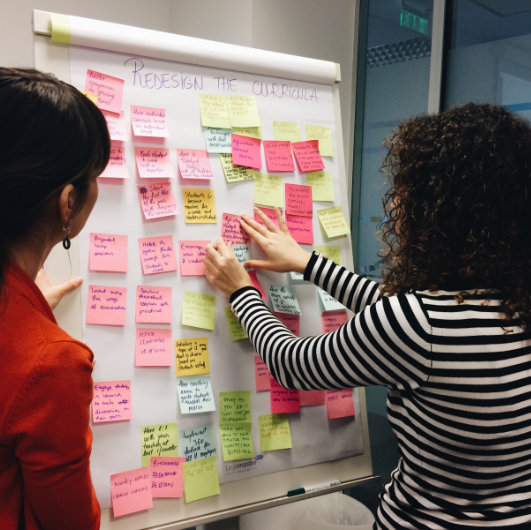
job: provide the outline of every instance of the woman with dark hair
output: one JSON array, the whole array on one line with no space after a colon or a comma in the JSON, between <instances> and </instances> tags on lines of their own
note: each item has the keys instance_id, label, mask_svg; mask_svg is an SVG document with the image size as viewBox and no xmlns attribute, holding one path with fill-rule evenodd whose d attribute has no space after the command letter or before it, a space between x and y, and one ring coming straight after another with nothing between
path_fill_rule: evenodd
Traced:
<instances>
[{"instance_id":1,"label":"woman with dark hair","mask_svg":"<svg viewBox=\"0 0 531 530\"><path fill-rule=\"evenodd\" d=\"M100 510L91 481L89 465L92 437L89 425L89 407L92 400L92 380L93 354L87 346L73 339L58 327L50 307L34 282L52 248L61 241L66 250L84 225L98 196L97 177L107 165L110 152L110 141L105 119L97 107L78 90L50 75L33 70L0 68L0 445L0 528L5 529L94 530L100 527Z\"/></svg>"},{"instance_id":2,"label":"woman with dark hair","mask_svg":"<svg viewBox=\"0 0 531 530\"><path fill-rule=\"evenodd\" d=\"M387 142L388 151L383 168L389 174L390 188L383 200L387 219L382 226L388 265L381 285L351 273L315 252L310 255L292 239L278 210L280 229L258 211L266 229L245 215L241 225L263 249L268 259L247 261L246 266L281 272L298 271L356 313L353 319L334 332L315 337L297 338L272 316L229 246L219 239L216 247L207 246L206 277L230 297L231 306L271 373L283 387L309 390L378 385L388 386L388 416L398 441L401 458L380 498L376 529L531 528L531 273L531 129L527 123L498 106L468 104L438 115L424 116L402 123Z\"/></svg>"}]
</instances>

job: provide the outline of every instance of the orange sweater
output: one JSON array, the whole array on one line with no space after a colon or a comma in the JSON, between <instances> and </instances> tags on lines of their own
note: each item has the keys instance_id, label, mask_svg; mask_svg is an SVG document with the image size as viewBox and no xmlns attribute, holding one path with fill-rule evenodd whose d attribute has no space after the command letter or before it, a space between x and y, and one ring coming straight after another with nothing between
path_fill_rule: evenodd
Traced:
<instances>
[{"instance_id":1,"label":"orange sweater","mask_svg":"<svg viewBox=\"0 0 531 530\"><path fill-rule=\"evenodd\" d=\"M97 530L100 523L100 509L91 481L89 463L92 435L89 425L89 406L92 400L92 352L83 344L73 339L58 327L50 307L31 278L13 263L7 272L0 299L0 529L5 530Z\"/></svg>"}]
</instances>

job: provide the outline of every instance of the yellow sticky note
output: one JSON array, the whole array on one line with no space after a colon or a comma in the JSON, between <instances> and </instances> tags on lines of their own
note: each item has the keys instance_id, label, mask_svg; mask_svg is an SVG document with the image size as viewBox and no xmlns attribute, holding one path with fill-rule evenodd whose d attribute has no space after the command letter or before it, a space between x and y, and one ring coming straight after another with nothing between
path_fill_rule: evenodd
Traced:
<instances>
[{"instance_id":1,"label":"yellow sticky note","mask_svg":"<svg viewBox=\"0 0 531 530\"><path fill-rule=\"evenodd\" d=\"M341 251L341 247L332 245L327 245L323 246L315 246L315 251L321 254L326 258L331 260L335 263L341 266L343 265Z\"/></svg>"},{"instance_id":2,"label":"yellow sticky note","mask_svg":"<svg viewBox=\"0 0 531 530\"><path fill-rule=\"evenodd\" d=\"M350 234L350 229L346 221L342 212L341 205L325 209L317 210L317 214L322 225L328 237L335 237Z\"/></svg>"},{"instance_id":3,"label":"yellow sticky note","mask_svg":"<svg viewBox=\"0 0 531 530\"><path fill-rule=\"evenodd\" d=\"M72 36L70 20L68 15L57 14L55 13L51 13L51 20L52 30L51 41L54 42L66 44L70 44Z\"/></svg>"},{"instance_id":4,"label":"yellow sticky note","mask_svg":"<svg viewBox=\"0 0 531 530\"><path fill-rule=\"evenodd\" d=\"M267 414L258 416L259 422L259 426L260 448L261 452L285 449L292 449L292 443L289 422L287 414Z\"/></svg>"},{"instance_id":5,"label":"yellow sticky note","mask_svg":"<svg viewBox=\"0 0 531 530\"><path fill-rule=\"evenodd\" d=\"M248 336L244 329L241 325L238 319L234 314L230 306L225 308L225 314L231 337L232 341L235 341L248 338Z\"/></svg>"},{"instance_id":6,"label":"yellow sticky note","mask_svg":"<svg viewBox=\"0 0 531 530\"><path fill-rule=\"evenodd\" d=\"M289 141L293 143L300 142L301 140L300 125L299 123L278 121L273 121L273 133L275 141Z\"/></svg>"},{"instance_id":7,"label":"yellow sticky note","mask_svg":"<svg viewBox=\"0 0 531 530\"><path fill-rule=\"evenodd\" d=\"M256 102L255 96L225 96L230 117L231 127L236 128L261 127L261 123Z\"/></svg>"},{"instance_id":8,"label":"yellow sticky note","mask_svg":"<svg viewBox=\"0 0 531 530\"><path fill-rule=\"evenodd\" d=\"M255 172L254 203L259 205L282 208L284 200L283 193L284 184L283 183L283 178Z\"/></svg>"},{"instance_id":9,"label":"yellow sticky note","mask_svg":"<svg viewBox=\"0 0 531 530\"><path fill-rule=\"evenodd\" d=\"M183 474L185 499L187 503L220 494L219 480L217 468L216 457L212 456L204 459L200 459L183 463Z\"/></svg>"},{"instance_id":10,"label":"yellow sticky note","mask_svg":"<svg viewBox=\"0 0 531 530\"><path fill-rule=\"evenodd\" d=\"M201 122L203 127L230 129L231 127L230 118L225 97L205 94L199 94Z\"/></svg>"},{"instance_id":11,"label":"yellow sticky note","mask_svg":"<svg viewBox=\"0 0 531 530\"><path fill-rule=\"evenodd\" d=\"M91 92L79 91L83 94L96 105L98 104L98 96L97 94L89 93Z\"/></svg>"},{"instance_id":12,"label":"yellow sticky note","mask_svg":"<svg viewBox=\"0 0 531 530\"><path fill-rule=\"evenodd\" d=\"M326 171L312 171L306 173L306 184L312 187L312 197L313 201L328 202L333 202L335 199L331 172Z\"/></svg>"},{"instance_id":13,"label":"yellow sticky note","mask_svg":"<svg viewBox=\"0 0 531 530\"><path fill-rule=\"evenodd\" d=\"M182 325L210 330L214 330L215 320L215 312L216 296L186 291L184 293L182 309Z\"/></svg>"},{"instance_id":14,"label":"yellow sticky note","mask_svg":"<svg viewBox=\"0 0 531 530\"><path fill-rule=\"evenodd\" d=\"M311 140L319 140L319 151L322 156L329 157L333 157L333 148L332 133L330 128L312 125L306 125L305 132L306 137L306 141Z\"/></svg>"},{"instance_id":15,"label":"yellow sticky note","mask_svg":"<svg viewBox=\"0 0 531 530\"><path fill-rule=\"evenodd\" d=\"M225 176L228 183L250 180L254 180L254 170L246 167L235 165L232 162L232 153L219 153L220 159Z\"/></svg>"},{"instance_id":16,"label":"yellow sticky note","mask_svg":"<svg viewBox=\"0 0 531 530\"><path fill-rule=\"evenodd\" d=\"M208 338L196 338L175 340L176 377L196 375L201 375L210 373L209 366L209 359Z\"/></svg>"},{"instance_id":17,"label":"yellow sticky note","mask_svg":"<svg viewBox=\"0 0 531 530\"><path fill-rule=\"evenodd\" d=\"M246 424L244 425L220 425L219 428L224 461L229 461L254 458L254 449L251 431L252 424Z\"/></svg>"},{"instance_id":18,"label":"yellow sticky note","mask_svg":"<svg viewBox=\"0 0 531 530\"><path fill-rule=\"evenodd\" d=\"M251 411L250 390L244 391L235 391L219 392L219 424L230 424L251 423Z\"/></svg>"},{"instance_id":19,"label":"yellow sticky note","mask_svg":"<svg viewBox=\"0 0 531 530\"><path fill-rule=\"evenodd\" d=\"M183 198L185 214L185 223L190 224L216 224L217 220L214 189L183 189Z\"/></svg>"},{"instance_id":20,"label":"yellow sticky note","mask_svg":"<svg viewBox=\"0 0 531 530\"><path fill-rule=\"evenodd\" d=\"M236 127L233 129L233 133L238 135L262 139L262 131L261 127L256 127L240 128Z\"/></svg>"},{"instance_id":21,"label":"yellow sticky note","mask_svg":"<svg viewBox=\"0 0 531 530\"><path fill-rule=\"evenodd\" d=\"M151 456L160 456L164 457L173 456L178 457L178 430L177 423L171 423L147 426L141 427L141 443L142 467L149 466Z\"/></svg>"}]
</instances>

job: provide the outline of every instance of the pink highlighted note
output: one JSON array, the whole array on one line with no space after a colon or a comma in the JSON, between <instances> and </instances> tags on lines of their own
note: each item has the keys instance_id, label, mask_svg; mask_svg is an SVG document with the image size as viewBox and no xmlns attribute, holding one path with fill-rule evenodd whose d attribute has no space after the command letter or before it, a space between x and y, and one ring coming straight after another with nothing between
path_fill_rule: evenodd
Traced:
<instances>
[{"instance_id":1,"label":"pink highlighted note","mask_svg":"<svg viewBox=\"0 0 531 530\"><path fill-rule=\"evenodd\" d=\"M311 217L295 216L286 214L285 219L286 224L290 233L295 240L296 241L301 244L313 244L314 240L313 235L313 221Z\"/></svg>"},{"instance_id":2,"label":"pink highlighted note","mask_svg":"<svg viewBox=\"0 0 531 530\"><path fill-rule=\"evenodd\" d=\"M177 215L179 212L171 187L171 183L165 183L137 186L139 196L140 204L146 219L151 219Z\"/></svg>"},{"instance_id":3,"label":"pink highlighted note","mask_svg":"<svg viewBox=\"0 0 531 530\"><path fill-rule=\"evenodd\" d=\"M92 412L93 422L98 423L120 421L129 421L132 417L131 392L131 380L120 380L116 381L97 382L93 383L93 393Z\"/></svg>"},{"instance_id":4,"label":"pink highlighted note","mask_svg":"<svg viewBox=\"0 0 531 530\"><path fill-rule=\"evenodd\" d=\"M319 151L319 140L311 140L309 141L299 142L291 144L298 166L302 172L321 170L325 167Z\"/></svg>"},{"instance_id":5,"label":"pink highlighted note","mask_svg":"<svg viewBox=\"0 0 531 530\"><path fill-rule=\"evenodd\" d=\"M232 158L233 165L238 165L255 169L261 169L262 166L261 161L261 156L260 147L261 139L231 134Z\"/></svg>"},{"instance_id":6,"label":"pink highlighted note","mask_svg":"<svg viewBox=\"0 0 531 530\"><path fill-rule=\"evenodd\" d=\"M125 125L125 118L123 110L118 114L102 110L101 111L106 120L109 133L111 140L116 141L122 141L120 142L128 141Z\"/></svg>"},{"instance_id":7,"label":"pink highlighted note","mask_svg":"<svg viewBox=\"0 0 531 530\"><path fill-rule=\"evenodd\" d=\"M140 256L143 272L145 275L177 271L177 262L172 235L147 238L142 238L138 240Z\"/></svg>"},{"instance_id":8,"label":"pink highlighted note","mask_svg":"<svg viewBox=\"0 0 531 530\"><path fill-rule=\"evenodd\" d=\"M310 390L312 391L299 390L300 404L302 406L317 406L325 404L326 400L325 390Z\"/></svg>"},{"instance_id":9,"label":"pink highlighted note","mask_svg":"<svg viewBox=\"0 0 531 530\"><path fill-rule=\"evenodd\" d=\"M345 389L341 390L326 390L326 400L328 416L329 419L334 419L346 417L351 417L355 415L354 405L352 393L352 389Z\"/></svg>"},{"instance_id":10,"label":"pink highlighted note","mask_svg":"<svg viewBox=\"0 0 531 530\"><path fill-rule=\"evenodd\" d=\"M272 221L277 228L279 228L279 222L274 210L274 209L271 208L262 207L258 208ZM254 213L254 220L256 221L263 226L265 226L258 214Z\"/></svg>"},{"instance_id":11,"label":"pink highlighted note","mask_svg":"<svg viewBox=\"0 0 531 530\"><path fill-rule=\"evenodd\" d=\"M297 216L309 217L313 217L312 187L310 186L285 183L285 192L286 214Z\"/></svg>"},{"instance_id":12,"label":"pink highlighted note","mask_svg":"<svg viewBox=\"0 0 531 530\"><path fill-rule=\"evenodd\" d=\"M346 311L326 311L322 313L321 322L322 320L322 333L325 334L334 331L340 327L348 321L348 315Z\"/></svg>"},{"instance_id":13,"label":"pink highlighted note","mask_svg":"<svg viewBox=\"0 0 531 530\"><path fill-rule=\"evenodd\" d=\"M127 289L120 287L89 285L88 290L86 320L86 325L97 325L124 326L126 321L126 305Z\"/></svg>"},{"instance_id":14,"label":"pink highlighted note","mask_svg":"<svg viewBox=\"0 0 531 530\"><path fill-rule=\"evenodd\" d=\"M282 413L296 413L300 412L300 404L299 391L296 389L286 389L279 385L277 381L271 377L270 380L271 406L273 414Z\"/></svg>"},{"instance_id":15,"label":"pink highlighted note","mask_svg":"<svg viewBox=\"0 0 531 530\"><path fill-rule=\"evenodd\" d=\"M99 272L114 272L123 273L127 272L128 266L128 236L96 233L90 233L89 256L89 270Z\"/></svg>"},{"instance_id":16,"label":"pink highlighted note","mask_svg":"<svg viewBox=\"0 0 531 530\"><path fill-rule=\"evenodd\" d=\"M102 174L99 175L100 178L112 178L125 179L129 177L125 156L125 148L120 146L111 145L110 154L110 158L108 164Z\"/></svg>"},{"instance_id":17,"label":"pink highlighted note","mask_svg":"<svg viewBox=\"0 0 531 530\"><path fill-rule=\"evenodd\" d=\"M206 255L205 248L211 241L179 241L179 256L181 267L181 276L199 276L204 275L204 265L203 260Z\"/></svg>"},{"instance_id":18,"label":"pink highlighted note","mask_svg":"<svg viewBox=\"0 0 531 530\"><path fill-rule=\"evenodd\" d=\"M145 147L135 147L135 155L136 163L139 175L142 178L170 178L175 177L171 163L169 149Z\"/></svg>"},{"instance_id":19,"label":"pink highlighted note","mask_svg":"<svg viewBox=\"0 0 531 530\"><path fill-rule=\"evenodd\" d=\"M124 80L98 72L89 69L87 72L85 87L85 91L98 95L98 101L97 105L100 109L120 114L122 109L122 100L123 96Z\"/></svg>"},{"instance_id":20,"label":"pink highlighted note","mask_svg":"<svg viewBox=\"0 0 531 530\"><path fill-rule=\"evenodd\" d=\"M257 277L257 274L255 270L249 270L248 273L251 279L253 286L254 287L260 291L262 300L268 299L266 294L261 286Z\"/></svg>"},{"instance_id":21,"label":"pink highlighted note","mask_svg":"<svg viewBox=\"0 0 531 530\"><path fill-rule=\"evenodd\" d=\"M270 383L271 375L266 365L259 356L254 356L255 366L255 378L256 390L257 392L270 390Z\"/></svg>"},{"instance_id":22,"label":"pink highlighted note","mask_svg":"<svg viewBox=\"0 0 531 530\"><path fill-rule=\"evenodd\" d=\"M136 299L136 323L171 324L172 320L172 287L146 286L137 286Z\"/></svg>"},{"instance_id":23,"label":"pink highlighted note","mask_svg":"<svg viewBox=\"0 0 531 530\"><path fill-rule=\"evenodd\" d=\"M295 335L298 337L300 336L300 315L296 315L292 314L277 312L273 311L272 314Z\"/></svg>"},{"instance_id":24,"label":"pink highlighted note","mask_svg":"<svg viewBox=\"0 0 531 530\"><path fill-rule=\"evenodd\" d=\"M172 334L171 329L148 329L136 328L135 355L135 366L143 367L158 366L172 366L173 353Z\"/></svg>"},{"instance_id":25,"label":"pink highlighted note","mask_svg":"<svg viewBox=\"0 0 531 530\"><path fill-rule=\"evenodd\" d=\"M146 467L111 475L110 479L111 483L111 497L114 517L120 516L149 509L153 507L151 481L149 468Z\"/></svg>"},{"instance_id":26,"label":"pink highlighted note","mask_svg":"<svg viewBox=\"0 0 531 530\"><path fill-rule=\"evenodd\" d=\"M204 150L178 149L177 152L178 165L182 178L187 179L210 179L214 178L209 157L208 152Z\"/></svg>"},{"instance_id":27,"label":"pink highlighted note","mask_svg":"<svg viewBox=\"0 0 531 530\"><path fill-rule=\"evenodd\" d=\"M154 108L138 106L131 106L131 121L134 135L142 137L151 137L164 138L169 137L169 132L167 128L165 109L159 108Z\"/></svg>"},{"instance_id":28,"label":"pink highlighted note","mask_svg":"<svg viewBox=\"0 0 531 530\"><path fill-rule=\"evenodd\" d=\"M267 169L274 172L295 172L295 167L292 155L291 142L287 141L268 141L264 140L263 143Z\"/></svg>"},{"instance_id":29,"label":"pink highlighted note","mask_svg":"<svg viewBox=\"0 0 531 530\"><path fill-rule=\"evenodd\" d=\"M241 217L238 215L223 213L222 218L222 222L221 235L226 243L231 242L234 244L250 244L251 238L243 229L240 223Z\"/></svg>"},{"instance_id":30,"label":"pink highlighted note","mask_svg":"<svg viewBox=\"0 0 531 530\"><path fill-rule=\"evenodd\" d=\"M151 482L152 494L152 498L181 498L183 495L183 465L186 461L185 457L152 457L150 459L149 470Z\"/></svg>"}]
</instances>

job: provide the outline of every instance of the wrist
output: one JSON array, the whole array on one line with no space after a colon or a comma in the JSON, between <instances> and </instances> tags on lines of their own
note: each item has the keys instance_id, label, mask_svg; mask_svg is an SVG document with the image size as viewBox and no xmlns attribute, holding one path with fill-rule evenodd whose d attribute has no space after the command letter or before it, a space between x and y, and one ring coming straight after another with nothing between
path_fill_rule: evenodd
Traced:
<instances>
[{"instance_id":1,"label":"wrist","mask_svg":"<svg viewBox=\"0 0 531 530\"><path fill-rule=\"evenodd\" d=\"M297 272L303 275L311 258L312 254L306 251L301 248L301 252L297 256L293 264L293 272Z\"/></svg>"}]
</instances>

